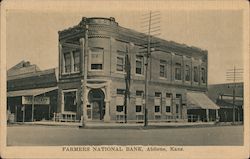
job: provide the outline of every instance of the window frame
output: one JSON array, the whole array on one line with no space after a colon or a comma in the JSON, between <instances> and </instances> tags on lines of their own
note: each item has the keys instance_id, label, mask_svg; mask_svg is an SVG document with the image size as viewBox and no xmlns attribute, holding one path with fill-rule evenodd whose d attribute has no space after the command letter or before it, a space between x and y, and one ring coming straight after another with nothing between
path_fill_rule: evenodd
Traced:
<instances>
[{"instance_id":1,"label":"window frame","mask_svg":"<svg viewBox=\"0 0 250 159\"><path fill-rule=\"evenodd\" d=\"M159 77L161 78L165 78L166 80L167 76L167 61L165 60L160 60L159 73ZM163 67L163 71L162 72L161 67ZM162 75L163 72L163 77Z\"/></svg>"},{"instance_id":2,"label":"window frame","mask_svg":"<svg viewBox=\"0 0 250 159\"><path fill-rule=\"evenodd\" d=\"M173 78L177 81L181 81L182 79L182 64L180 63L175 63L175 78ZM179 76L178 77L178 75L179 75Z\"/></svg>"},{"instance_id":3,"label":"window frame","mask_svg":"<svg viewBox=\"0 0 250 159\"><path fill-rule=\"evenodd\" d=\"M116 62L116 72L123 73L125 73L125 54L123 55L122 56L120 52L121 52L120 50L118 54L117 53ZM122 70L118 70L118 58L122 59L123 62L120 66L122 65ZM122 53L123 53L124 52L122 52Z\"/></svg>"},{"instance_id":4,"label":"window frame","mask_svg":"<svg viewBox=\"0 0 250 159\"><path fill-rule=\"evenodd\" d=\"M92 71L103 71L104 69L104 48L100 47L92 47L91 46L90 51L89 62L90 60L89 65L89 70ZM93 63L92 60L92 55L97 55L99 54L102 53L102 63ZM92 66L95 65L101 65L101 69L93 69ZM93 51L94 49L98 50L100 51Z\"/></svg>"},{"instance_id":5,"label":"window frame","mask_svg":"<svg viewBox=\"0 0 250 159\"><path fill-rule=\"evenodd\" d=\"M136 55L135 66L135 75L142 76L144 75L144 57L140 55ZM141 64L141 68L138 69L141 69L141 73L137 73L137 68L138 70L137 63L138 62L142 63Z\"/></svg>"}]
</instances>

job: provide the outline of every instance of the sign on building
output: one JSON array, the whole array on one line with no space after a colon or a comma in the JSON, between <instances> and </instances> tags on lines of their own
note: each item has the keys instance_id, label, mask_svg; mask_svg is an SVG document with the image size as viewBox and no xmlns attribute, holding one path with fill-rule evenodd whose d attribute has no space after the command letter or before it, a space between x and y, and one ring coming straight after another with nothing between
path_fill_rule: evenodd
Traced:
<instances>
[{"instance_id":1,"label":"sign on building","mask_svg":"<svg viewBox=\"0 0 250 159\"><path fill-rule=\"evenodd\" d=\"M48 97L34 97L34 104L39 105L49 105L50 103L50 98ZM22 104L32 104L32 97L27 97L23 96L22 99Z\"/></svg>"}]
</instances>

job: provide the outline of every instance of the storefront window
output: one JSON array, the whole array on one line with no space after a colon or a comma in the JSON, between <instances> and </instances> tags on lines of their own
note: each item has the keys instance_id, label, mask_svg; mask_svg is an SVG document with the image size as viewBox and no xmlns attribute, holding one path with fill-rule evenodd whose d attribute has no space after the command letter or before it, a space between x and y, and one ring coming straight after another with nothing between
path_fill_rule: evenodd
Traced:
<instances>
[{"instance_id":1,"label":"storefront window","mask_svg":"<svg viewBox=\"0 0 250 159\"><path fill-rule=\"evenodd\" d=\"M77 104L76 95L76 91L72 91L68 92L65 92L63 93L64 97L64 111L76 112L77 110Z\"/></svg>"}]
</instances>

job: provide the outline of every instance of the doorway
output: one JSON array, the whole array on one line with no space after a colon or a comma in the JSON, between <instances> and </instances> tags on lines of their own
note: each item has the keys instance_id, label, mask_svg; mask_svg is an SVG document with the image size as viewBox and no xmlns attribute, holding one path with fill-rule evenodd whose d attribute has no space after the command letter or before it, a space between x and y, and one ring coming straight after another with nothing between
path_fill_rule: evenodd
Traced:
<instances>
[{"instance_id":1,"label":"doorway","mask_svg":"<svg viewBox=\"0 0 250 159\"><path fill-rule=\"evenodd\" d=\"M102 90L100 89L91 89L88 95L91 111L91 114L90 119L95 120L103 120L105 113L105 101L104 103L105 96Z\"/></svg>"}]
</instances>

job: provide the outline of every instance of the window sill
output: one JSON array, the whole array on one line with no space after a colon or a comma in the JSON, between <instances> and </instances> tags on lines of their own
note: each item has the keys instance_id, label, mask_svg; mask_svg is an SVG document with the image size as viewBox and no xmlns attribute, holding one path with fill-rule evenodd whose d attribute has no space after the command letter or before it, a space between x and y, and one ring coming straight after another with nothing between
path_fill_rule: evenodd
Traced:
<instances>
[{"instance_id":1,"label":"window sill","mask_svg":"<svg viewBox=\"0 0 250 159\"><path fill-rule=\"evenodd\" d=\"M125 76L126 72L124 71L115 71L115 73L120 74L124 74Z\"/></svg>"},{"instance_id":2,"label":"window sill","mask_svg":"<svg viewBox=\"0 0 250 159\"><path fill-rule=\"evenodd\" d=\"M144 77L144 75L142 74L135 74L135 76L140 77Z\"/></svg>"},{"instance_id":3,"label":"window sill","mask_svg":"<svg viewBox=\"0 0 250 159\"><path fill-rule=\"evenodd\" d=\"M72 72L66 73L62 73L62 75L72 75L80 73L80 71L76 71L78 72Z\"/></svg>"}]
</instances>

